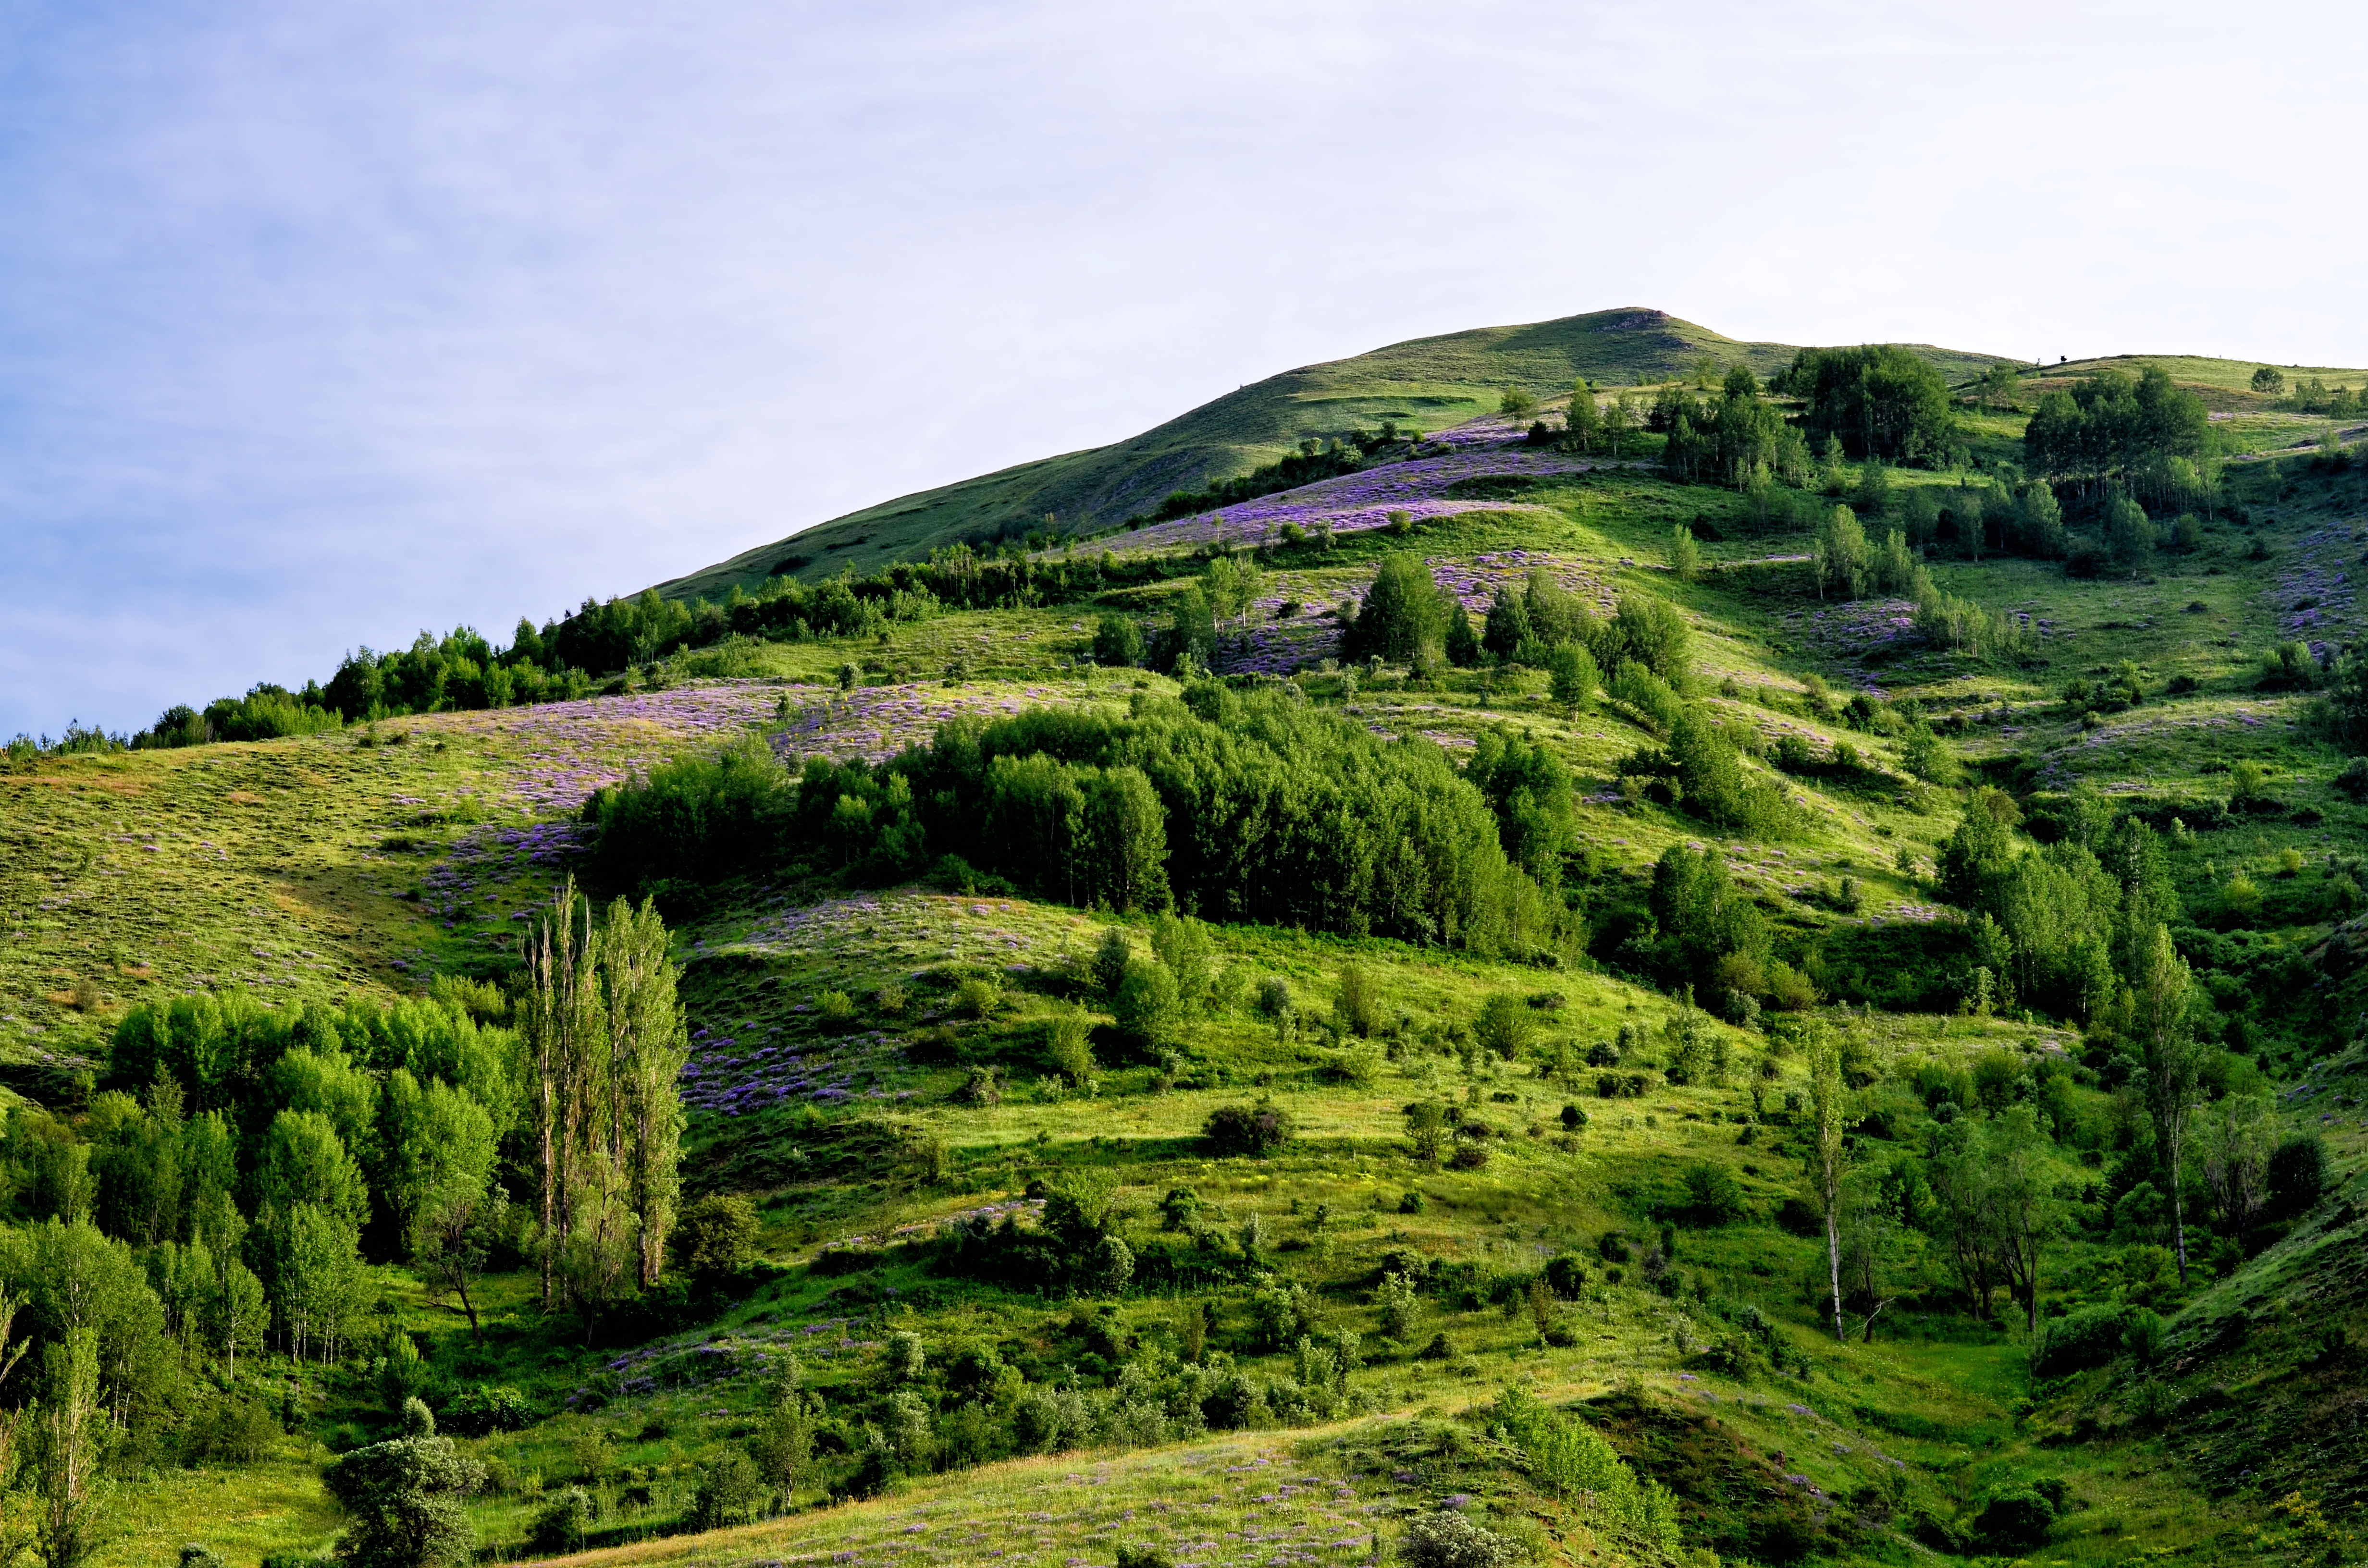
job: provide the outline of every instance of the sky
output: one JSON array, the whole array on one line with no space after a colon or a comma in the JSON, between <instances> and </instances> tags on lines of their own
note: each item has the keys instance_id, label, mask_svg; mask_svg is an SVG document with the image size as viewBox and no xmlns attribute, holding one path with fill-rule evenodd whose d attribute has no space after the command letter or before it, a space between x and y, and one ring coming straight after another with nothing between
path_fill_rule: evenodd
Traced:
<instances>
[{"instance_id":1,"label":"sky","mask_svg":"<svg viewBox=\"0 0 2368 1568\"><path fill-rule=\"evenodd\" d=\"M882 498L1129 435L1263 375L1423 335L1638 304L1742 338L1807 343L1911 340L2031 358L2150 350L2368 366L2368 319L2354 293L2368 226L2351 153L2362 142L2368 16L2357 7L2078 4L1303 4L559 3L0 0L0 733L143 728L167 705L331 675L344 653L467 622L490 633L669 577Z\"/></svg>"}]
</instances>

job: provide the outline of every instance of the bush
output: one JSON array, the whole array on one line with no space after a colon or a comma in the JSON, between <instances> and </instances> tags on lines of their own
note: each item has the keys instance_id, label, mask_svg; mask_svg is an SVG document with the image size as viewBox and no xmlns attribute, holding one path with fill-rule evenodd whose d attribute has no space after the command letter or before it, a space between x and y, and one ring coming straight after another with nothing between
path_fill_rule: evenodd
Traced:
<instances>
[{"instance_id":1,"label":"bush","mask_svg":"<svg viewBox=\"0 0 2368 1568\"><path fill-rule=\"evenodd\" d=\"M1712 1226L1724 1225L1742 1217L1746 1210L1745 1196L1733 1172L1726 1165L1712 1162L1699 1162L1687 1170L1684 1176L1688 1211L1696 1223Z\"/></svg>"},{"instance_id":2,"label":"bush","mask_svg":"<svg viewBox=\"0 0 2368 1568\"><path fill-rule=\"evenodd\" d=\"M2048 1498L2033 1488L2019 1486L1991 1494L1974 1519L1973 1532L1986 1548L2004 1553L2015 1553L2047 1543L2057 1510Z\"/></svg>"},{"instance_id":3,"label":"bush","mask_svg":"<svg viewBox=\"0 0 2368 1568\"><path fill-rule=\"evenodd\" d=\"M1113 613L1101 616L1097 627L1094 642L1094 656L1097 663L1106 666L1127 667L1140 666L1144 657L1144 641L1138 624L1130 617Z\"/></svg>"},{"instance_id":4,"label":"bush","mask_svg":"<svg viewBox=\"0 0 2368 1568\"><path fill-rule=\"evenodd\" d=\"M1047 1031L1046 1053L1055 1068L1071 1085L1084 1089L1095 1079L1098 1065L1090 1044L1090 1020L1083 1012L1064 1011L1054 1017Z\"/></svg>"},{"instance_id":5,"label":"bush","mask_svg":"<svg viewBox=\"0 0 2368 1568\"><path fill-rule=\"evenodd\" d=\"M1263 1157L1288 1142L1295 1132L1291 1118L1283 1109L1263 1103L1256 1107L1224 1106L1212 1111L1204 1123L1203 1133L1220 1155Z\"/></svg>"},{"instance_id":6,"label":"bush","mask_svg":"<svg viewBox=\"0 0 2368 1568\"><path fill-rule=\"evenodd\" d=\"M1178 1009L1178 989L1170 969L1156 959L1134 959L1128 963L1115 998L1114 1009L1120 1028L1146 1045L1157 1045L1168 1037Z\"/></svg>"},{"instance_id":7,"label":"bush","mask_svg":"<svg viewBox=\"0 0 2368 1568\"><path fill-rule=\"evenodd\" d=\"M694 1531L712 1530L752 1517L765 1489L753 1461L746 1454L732 1449L703 1468L694 1492L689 1518Z\"/></svg>"},{"instance_id":8,"label":"bush","mask_svg":"<svg viewBox=\"0 0 2368 1568\"><path fill-rule=\"evenodd\" d=\"M1407 1568L1506 1568L1523 1560L1527 1553L1510 1540L1482 1528L1459 1512L1446 1510L1417 1517L1408 1522L1397 1543L1398 1561Z\"/></svg>"},{"instance_id":9,"label":"bush","mask_svg":"<svg viewBox=\"0 0 2368 1568\"><path fill-rule=\"evenodd\" d=\"M1341 969L1335 1007L1335 1020L1343 1031L1360 1037L1369 1037L1379 1029L1381 1022L1381 1005L1378 988L1368 972L1359 965L1351 964Z\"/></svg>"},{"instance_id":10,"label":"bush","mask_svg":"<svg viewBox=\"0 0 2368 1568\"><path fill-rule=\"evenodd\" d=\"M460 1436L476 1437L496 1433L522 1430L532 1422L532 1414L524 1396L513 1386L477 1384L450 1400L439 1418L445 1428Z\"/></svg>"},{"instance_id":11,"label":"bush","mask_svg":"<svg viewBox=\"0 0 2368 1568\"><path fill-rule=\"evenodd\" d=\"M1482 1049L1508 1061L1516 1060L1536 1027L1528 1008L1520 997L1506 992L1490 996L1484 1005L1474 1026L1474 1039Z\"/></svg>"},{"instance_id":12,"label":"bush","mask_svg":"<svg viewBox=\"0 0 2368 1568\"><path fill-rule=\"evenodd\" d=\"M568 1553L580 1549L597 1517L592 1498L583 1487L570 1487L547 1502L532 1521L528 1538L530 1550L541 1554Z\"/></svg>"},{"instance_id":13,"label":"bush","mask_svg":"<svg viewBox=\"0 0 2368 1568\"><path fill-rule=\"evenodd\" d=\"M2104 1365L2123 1351L2131 1314L2128 1308L2119 1304L2102 1304L2076 1311L2063 1317L2044 1322L2032 1350L2032 1371L2037 1377L2054 1377Z\"/></svg>"},{"instance_id":14,"label":"bush","mask_svg":"<svg viewBox=\"0 0 2368 1568\"><path fill-rule=\"evenodd\" d=\"M686 1206L669 1240L679 1264L694 1275L711 1278L738 1273L756 1260L759 1221L754 1201L741 1194L718 1194L697 1199Z\"/></svg>"},{"instance_id":15,"label":"bush","mask_svg":"<svg viewBox=\"0 0 2368 1568\"><path fill-rule=\"evenodd\" d=\"M1133 957L1133 948L1123 931L1113 927L1107 932L1090 961L1090 973L1095 983L1105 995L1115 996L1124 979L1127 968Z\"/></svg>"},{"instance_id":16,"label":"bush","mask_svg":"<svg viewBox=\"0 0 2368 1568\"><path fill-rule=\"evenodd\" d=\"M2295 1218L2314 1208L2323 1196L2327 1184L2325 1146L2316 1132L2304 1132L2285 1138L2271 1153L2267 1169L2271 1214L2279 1218Z\"/></svg>"}]
</instances>

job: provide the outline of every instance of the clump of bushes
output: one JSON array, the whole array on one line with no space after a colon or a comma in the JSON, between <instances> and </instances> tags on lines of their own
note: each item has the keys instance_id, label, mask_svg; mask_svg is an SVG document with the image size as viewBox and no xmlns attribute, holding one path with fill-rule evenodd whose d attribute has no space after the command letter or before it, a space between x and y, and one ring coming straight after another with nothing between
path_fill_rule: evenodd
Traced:
<instances>
[{"instance_id":1,"label":"clump of bushes","mask_svg":"<svg viewBox=\"0 0 2368 1568\"><path fill-rule=\"evenodd\" d=\"M1211 1112L1204 1124L1203 1134L1218 1154L1263 1157L1289 1142L1296 1131L1287 1112L1269 1103L1256 1106L1221 1106Z\"/></svg>"}]
</instances>

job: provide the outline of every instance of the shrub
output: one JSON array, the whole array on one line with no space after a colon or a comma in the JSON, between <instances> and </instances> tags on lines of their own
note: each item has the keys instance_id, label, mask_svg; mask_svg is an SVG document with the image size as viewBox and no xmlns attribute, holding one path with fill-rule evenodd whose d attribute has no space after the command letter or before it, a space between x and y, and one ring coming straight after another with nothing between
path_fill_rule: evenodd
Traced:
<instances>
[{"instance_id":1,"label":"shrub","mask_svg":"<svg viewBox=\"0 0 2368 1568\"><path fill-rule=\"evenodd\" d=\"M856 1006L850 994L843 990L831 989L822 993L817 1002L817 1012L822 1022L830 1026L843 1026L853 1021L857 1013Z\"/></svg>"},{"instance_id":2,"label":"shrub","mask_svg":"<svg viewBox=\"0 0 2368 1568\"><path fill-rule=\"evenodd\" d=\"M1514 1542L1481 1528L1459 1512L1446 1510L1417 1517L1408 1522L1397 1543L1398 1561L1407 1568L1508 1568L1528 1555Z\"/></svg>"},{"instance_id":3,"label":"shrub","mask_svg":"<svg viewBox=\"0 0 2368 1568\"><path fill-rule=\"evenodd\" d=\"M1121 1544L1116 1548L1115 1568L1174 1568L1174 1560L1165 1550L1152 1545L1135 1546Z\"/></svg>"},{"instance_id":4,"label":"shrub","mask_svg":"<svg viewBox=\"0 0 2368 1568\"><path fill-rule=\"evenodd\" d=\"M2295 1218L2317 1206L2327 1187L2325 1146L2317 1132L2303 1132L2285 1138L2271 1153L2267 1166L2271 1211L2279 1218Z\"/></svg>"},{"instance_id":5,"label":"shrub","mask_svg":"<svg viewBox=\"0 0 2368 1568\"><path fill-rule=\"evenodd\" d=\"M1113 996L1117 994L1134 954L1132 945L1123 930L1113 928L1107 932L1090 961L1090 972L1094 982L1104 994Z\"/></svg>"},{"instance_id":6,"label":"shrub","mask_svg":"<svg viewBox=\"0 0 2368 1568\"><path fill-rule=\"evenodd\" d=\"M716 1194L697 1199L685 1207L669 1242L682 1266L697 1276L718 1276L739 1272L756 1260L759 1221L754 1201L742 1194Z\"/></svg>"},{"instance_id":7,"label":"shrub","mask_svg":"<svg viewBox=\"0 0 2368 1568\"><path fill-rule=\"evenodd\" d=\"M1212 1110L1204 1124L1203 1133L1220 1155L1263 1157L1292 1139L1295 1131L1287 1111L1263 1102L1257 1107L1224 1106Z\"/></svg>"},{"instance_id":8,"label":"shrub","mask_svg":"<svg viewBox=\"0 0 2368 1568\"><path fill-rule=\"evenodd\" d=\"M1522 999L1508 992L1491 995L1483 1006L1474 1027L1474 1039L1482 1049L1508 1061L1516 1059L1534 1030L1534 1022Z\"/></svg>"},{"instance_id":9,"label":"shrub","mask_svg":"<svg viewBox=\"0 0 2368 1568\"><path fill-rule=\"evenodd\" d=\"M1293 1009L1293 998L1289 983L1283 977L1270 975L1260 981L1255 994L1255 1007L1259 1016L1278 1021L1290 1016Z\"/></svg>"},{"instance_id":10,"label":"shrub","mask_svg":"<svg viewBox=\"0 0 2368 1568\"><path fill-rule=\"evenodd\" d=\"M1368 972L1361 966L1351 964L1341 969L1334 1017L1343 1031L1361 1037L1369 1037L1380 1028L1382 1011L1378 988Z\"/></svg>"},{"instance_id":11,"label":"shrub","mask_svg":"<svg viewBox=\"0 0 2368 1568\"><path fill-rule=\"evenodd\" d=\"M1141 665L1144 655L1144 641L1138 623L1129 617L1113 613L1101 616L1097 627L1094 642L1094 656L1097 663L1108 666L1129 667Z\"/></svg>"},{"instance_id":12,"label":"shrub","mask_svg":"<svg viewBox=\"0 0 2368 1568\"><path fill-rule=\"evenodd\" d=\"M982 1020L989 1017L1001 1003L1000 992L994 983L982 977L973 976L962 980L957 987L954 999L954 1009L964 1017Z\"/></svg>"},{"instance_id":13,"label":"shrub","mask_svg":"<svg viewBox=\"0 0 2368 1568\"><path fill-rule=\"evenodd\" d=\"M547 1502L535 1517L527 1537L531 1550L541 1554L570 1552L580 1548L594 1521L595 1512L591 1496L583 1487L570 1487Z\"/></svg>"},{"instance_id":14,"label":"shrub","mask_svg":"<svg viewBox=\"0 0 2368 1568\"><path fill-rule=\"evenodd\" d=\"M1178 1007L1178 991L1173 972L1156 959L1135 959L1129 962L1115 998L1114 1009L1120 1028L1141 1042L1154 1046L1167 1039L1174 1024Z\"/></svg>"},{"instance_id":15,"label":"shrub","mask_svg":"<svg viewBox=\"0 0 2368 1568\"><path fill-rule=\"evenodd\" d=\"M2129 1309L2119 1304L2103 1304L2082 1309L2044 1323L2032 1350L2032 1371L2038 1377L2055 1377L2107 1364L2123 1349L2130 1315Z\"/></svg>"},{"instance_id":16,"label":"shrub","mask_svg":"<svg viewBox=\"0 0 2368 1568\"><path fill-rule=\"evenodd\" d=\"M763 1494L763 1484L753 1461L745 1454L732 1449L703 1468L694 1493L689 1515L693 1530L712 1530L751 1517Z\"/></svg>"},{"instance_id":17,"label":"shrub","mask_svg":"<svg viewBox=\"0 0 2368 1568\"><path fill-rule=\"evenodd\" d=\"M1688 1210L1697 1223L1714 1226L1723 1225L1742 1217L1746 1210L1745 1196L1733 1172L1724 1165L1706 1161L1694 1164L1684 1175Z\"/></svg>"},{"instance_id":18,"label":"shrub","mask_svg":"<svg viewBox=\"0 0 2368 1568\"><path fill-rule=\"evenodd\" d=\"M2034 1488L2018 1486L1990 1494L1974 1520L1973 1532L1984 1546L1999 1552L2013 1553L2046 1544L2057 1512L2051 1500Z\"/></svg>"},{"instance_id":19,"label":"shrub","mask_svg":"<svg viewBox=\"0 0 2368 1568\"><path fill-rule=\"evenodd\" d=\"M1090 1020L1083 1012L1064 1011L1054 1017L1047 1030L1047 1053L1056 1070L1074 1086L1084 1088L1096 1075L1097 1063L1090 1045Z\"/></svg>"},{"instance_id":20,"label":"shrub","mask_svg":"<svg viewBox=\"0 0 2368 1568\"><path fill-rule=\"evenodd\" d=\"M1490 1158L1487 1149L1475 1142L1461 1142L1449 1160L1450 1167L1461 1170L1474 1170L1485 1168Z\"/></svg>"},{"instance_id":21,"label":"shrub","mask_svg":"<svg viewBox=\"0 0 2368 1568\"><path fill-rule=\"evenodd\" d=\"M2140 1309L2129 1313L2123 1332L2123 1344L2139 1364L2150 1367L2159 1360L2168 1337L2168 1323L2157 1313L2148 1309Z\"/></svg>"},{"instance_id":22,"label":"shrub","mask_svg":"<svg viewBox=\"0 0 2368 1568\"><path fill-rule=\"evenodd\" d=\"M533 1413L526 1405L526 1396L504 1383L478 1383L452 1397L443 1410L444 1427L462 1437L483 1437L490 1433L522 1431L533 1419Z\"/></svg>"}]
</instances>

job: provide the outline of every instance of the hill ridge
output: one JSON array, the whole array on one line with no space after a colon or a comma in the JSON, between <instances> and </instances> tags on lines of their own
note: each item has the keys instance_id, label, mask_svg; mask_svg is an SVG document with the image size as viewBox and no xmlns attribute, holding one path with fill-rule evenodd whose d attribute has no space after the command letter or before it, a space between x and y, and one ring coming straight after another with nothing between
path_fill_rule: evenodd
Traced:
<instances>
[{"instance_id":1,"label":"hill ridge","mask_svg":"<svg viewBox=\"0 0 2368 1568\"><path fill-rule=\"evenodd\" d=\"M1393 416L1429 431L1490 411L1500 390L1510 384L1542 395L1565 391L1579 374L1599 381L1663 379L1707 357L1769 373L1789 362L1797 346L1732 339L1653 306L1627 305L1542 322L1473 328L1404 340L1360 354L1286 369L1235 389L1121 441L1017 463L952 483L910 492L759 544L725 560L655 585L666 598L720 597L735 585L749 590L782 570L811 578L918 556L939 545L1011 536L1041 527L1049 513L1064 532L1097 531L1149 509L1171 492L1242 473L1289 450L1302 437L1340 434L1360 423ZM2004 357L1919 345L1904 345L1955 378L1976 371ZM1304 415L1318 406L1330 415L1318 421Z\"/></svg>"}]
</instances>

